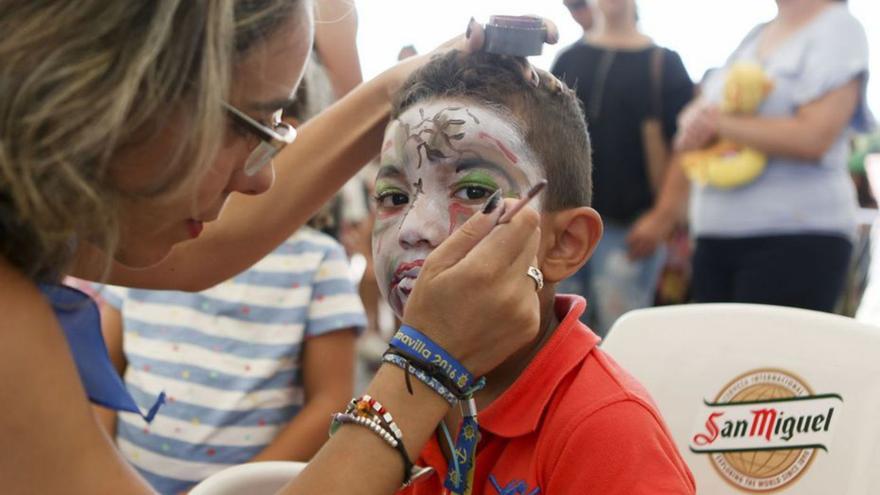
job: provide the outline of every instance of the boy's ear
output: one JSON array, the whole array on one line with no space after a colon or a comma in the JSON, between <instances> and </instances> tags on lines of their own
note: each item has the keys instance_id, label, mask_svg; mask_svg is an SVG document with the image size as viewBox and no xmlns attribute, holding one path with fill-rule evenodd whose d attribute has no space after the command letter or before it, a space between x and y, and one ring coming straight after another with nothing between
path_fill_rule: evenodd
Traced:
<instances>
[{"instance_id":1,"label":"boy's ear","mask_svg":"<svg viewBox=\"0 0 880 495\"><path fill-rule=\"evenodd\" d=\"M603 226L600 216L592 207L580 207L542 215L541 229L542 233L541 247L539 253L540 267L546 280L550 283L557 283L572 275L585 264L592 254L602 236Z\"/></svg>"}]
</instances>

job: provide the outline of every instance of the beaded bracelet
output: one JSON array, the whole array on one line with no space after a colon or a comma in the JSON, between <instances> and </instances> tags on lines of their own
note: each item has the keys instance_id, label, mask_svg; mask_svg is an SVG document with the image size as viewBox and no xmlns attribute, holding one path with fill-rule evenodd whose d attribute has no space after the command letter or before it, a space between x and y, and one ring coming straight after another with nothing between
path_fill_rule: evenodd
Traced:
<instances>
[{"instance_id":1,"label":"beaded bracelet","mask_svg":"<svg viewBox=\"0 0 880 495\"><path fill-rule=\"evenodd\" d=\"M403 474L403 486L408 486L414 476L424 474L424 468L414 466L410 460L402 440L403 436L402 432L394 421L392 416L381 403L367 394L359 398L353 398L344 413L337 413L332 416L330 435L336 432L341 424L358 424L371 430L383 439L388 445L397 450L401 457L404 465Z\"/></svg>"},{"instance_id":2,"label":"beaded bracelet","mask_svg":"<svg viewBox=\"0 0 880 495\"><path fill-rule=\"evenodd\" d=\"M361 417L378 418L386 430L390 430L396 440L402 441L402 433L400 429L394 421L390 413L384 408L380 402L368 395L364 395L360 398L351 399L346 414L354 414Z\"/></svg>"},{"instance_id":3,"label":"beaded bracelet","mask_svg":"<svg viewBox=\"0 0 880 495\"><path fill-rule=\"evenodd\" d=\"M367 418L347 413L333 413L332 418L331 435L343 424L357 424L366 427L372 431L385 441L390 446L396 449L399 443L393 436L384 429L384 427L377 422Z\"/></svg>"},{"instance_id":4,"label":"beaded bracelet","mask_svg":"<svg viewBox=\"0 0 880 495\"><path fill-rule=\"evenodd\" d=\"M430 388L448 402L452 407L458 402L458 398L446 387L438 380L430 376L423 370L416 367L408 360L404 357L400 355L392 353L387 353L383 355L383 361L394 365L402 369L406 372L407 386L408 390L412 395L412 388L409 382L409 375L413 376Z\"/></svg>"}]
</instances>

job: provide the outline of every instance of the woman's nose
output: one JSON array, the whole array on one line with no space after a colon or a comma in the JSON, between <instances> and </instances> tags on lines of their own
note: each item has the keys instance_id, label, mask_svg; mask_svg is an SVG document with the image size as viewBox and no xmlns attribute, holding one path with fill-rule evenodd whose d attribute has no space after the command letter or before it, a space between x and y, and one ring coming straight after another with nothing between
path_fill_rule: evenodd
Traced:
<instances>
[{"instance_id":1,"label":"woman's nose","mask_svg":"<svg viewBox=\"0 0 880 495\"><path fill-rule=\"evenodd\" d=\"M261 167L254 175L249 175L244 171L244 167L237 169L230 180L229 189L243 194L252 195L259 195L269 190L275 179L274 164L271 162Z\"/></svg>"}]
</instances>

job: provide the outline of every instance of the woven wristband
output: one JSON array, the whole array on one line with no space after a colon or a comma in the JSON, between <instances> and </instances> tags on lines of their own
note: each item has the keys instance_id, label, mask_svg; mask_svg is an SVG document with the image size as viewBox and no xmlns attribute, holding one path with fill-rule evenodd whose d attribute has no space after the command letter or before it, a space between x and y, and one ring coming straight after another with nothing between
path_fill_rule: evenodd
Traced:
<instances>
[{"instance_id":1,"label":"woven wristband","mask_svg":"<svg viewBox=\"0 0 880 495\"><path fill-rule=\"evenodd\" d=\"M450 406L454 406L458 401L456 395L445 386L437 379L428 375L425 371L412 365L411 361L400 355L392 353L387 353L382 356L384 362L393 364L403 370L409 376L413 376L430 388L450 404ZM408 381L407 382L408 389L413 393Z\"/></svg>"},{"instance_id":2,"label":"woven wristband","mask_svg":"<svg viewBox=\"0 0 880 495\"><path fill-rule=\"evenodd\" d=\"M416 329L404 324L400 328L390 342L391 346L402 351L411 358L433 366L440 371L460 390L466 390L473 387L475 380L472 374L460 363L442 348Z\"/></svg>"}]
</instances>

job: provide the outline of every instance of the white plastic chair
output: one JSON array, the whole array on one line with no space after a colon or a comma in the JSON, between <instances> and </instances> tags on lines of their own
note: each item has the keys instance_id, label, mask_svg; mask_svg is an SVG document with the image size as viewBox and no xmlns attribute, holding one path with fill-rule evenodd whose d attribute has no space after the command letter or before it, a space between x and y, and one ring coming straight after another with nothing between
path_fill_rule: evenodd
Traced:
<instances>
[{"instance_id":1,"label":"white plastic chair","mask_svg":"<svg viewBox=\"0 0 880 495\"><path fill-rule=\"evenodd\" d=\"M793 308L743 304L699 304L637 310L622 316L611 330L602 348L645 385L656 401L681 452L696 478L699 494L773 493L831 495L880 493L880 329L849 318Z\"/></svg>"},{"instance_id":2,"label":"white plastic chair","mask_svg":"<svg viewBox=\"0 0 880 495\"><path fill-rule=\"evenodd\" d=\"M212 475L194 487L188 494L192 495L274 495L286 484L299 474L305 466L305 463L288 461L267 461L238 465L225 469Z\"/></svg>"}]
</instances>

